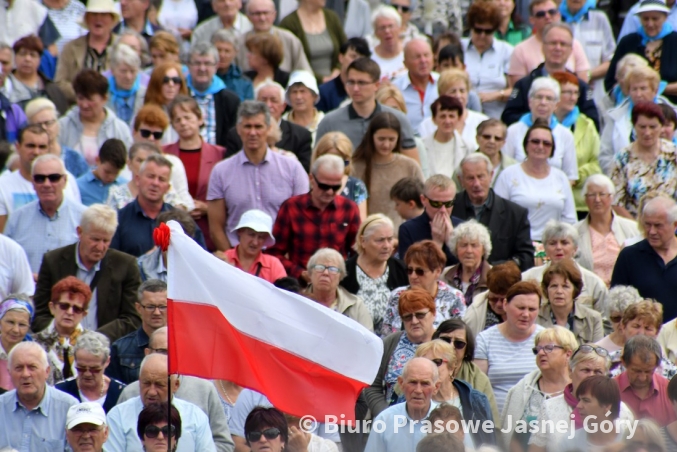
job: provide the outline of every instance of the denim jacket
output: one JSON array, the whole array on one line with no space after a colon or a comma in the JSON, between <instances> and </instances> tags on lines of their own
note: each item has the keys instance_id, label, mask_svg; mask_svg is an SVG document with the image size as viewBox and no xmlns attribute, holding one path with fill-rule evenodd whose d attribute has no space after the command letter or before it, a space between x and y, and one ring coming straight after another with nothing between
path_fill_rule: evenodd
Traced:
<instances>
[{"instance_id":1,"label":"denim jacket","mask_svg":"<svg viewBox=\"0 0 677 452\"><path fill-rule=\"evenodd\" d=\"M139 377L141 362L145 356L145 349L149 344L149 337L141 327L137 331L130 333L114 342L111 347L110 364L106 370L106 375L127 384L137 381Z\"/></svg>"},{"instance_id":2,"label":"denim jacket","mask_svg":"<svg viewBox=\"0 0 677 452\"><path fill-rule=\"evenodd\" d=\"M453 385L459 393L464 419L465 420L473 423L477 421L482 422L489 420L494 421L489 401L486 395L472 388L469 384L462 380L454 379ZM472 439L476 449L483 445L497 445L495 431L486 432L480 427L477 432L472 434Z\"/></svg>"}]
</instances>

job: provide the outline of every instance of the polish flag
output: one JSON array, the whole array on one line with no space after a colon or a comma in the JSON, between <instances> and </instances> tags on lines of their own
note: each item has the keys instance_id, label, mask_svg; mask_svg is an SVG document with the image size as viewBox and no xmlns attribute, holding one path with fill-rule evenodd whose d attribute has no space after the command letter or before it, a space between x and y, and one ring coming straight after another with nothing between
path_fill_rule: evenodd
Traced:
<instances>
[{"instance_id":1,"label":"polish flag","mask_svg":"<svg viewBox=\"0 0 677 452\"><path fill-rule=\"evenodd\" d=\"M262 393L280 410L298 416L311 415L321 423L328 414L346 421L354 420L355 402L362 389L373 382L379 367L383 351L382 341L357 322L301 296L278 289L266 281L246 273L211 255L185 234L178 223L169 221L170 232L168 251L168 312L170 372L212 379L225 379Z\"/></svg>"}]
</instances>

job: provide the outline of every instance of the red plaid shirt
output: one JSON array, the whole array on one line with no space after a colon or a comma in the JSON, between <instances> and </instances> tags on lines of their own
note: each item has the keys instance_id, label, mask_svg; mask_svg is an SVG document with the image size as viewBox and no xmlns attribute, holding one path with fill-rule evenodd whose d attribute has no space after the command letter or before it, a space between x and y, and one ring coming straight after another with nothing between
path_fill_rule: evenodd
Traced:
<instances>
[{"instance_id":1,"label":"red plaid shirt","mask_svg":"<svg viewBox=\"0 0 677 452\"><path fill-rule=\"evenodd\" d=\"M282 204L278 213L273 229L273 234L277 243L267 251L280 259L289 275L299 279L305 269L308 261L312 254L321 248L332 248L341 253L345 259L350 253L356 238L358 229L361 221L358 207L354 202L341 196L336 196L333 202L321 211L312 204L310 193L291 197Z\"/></svg>"}]
</instances>

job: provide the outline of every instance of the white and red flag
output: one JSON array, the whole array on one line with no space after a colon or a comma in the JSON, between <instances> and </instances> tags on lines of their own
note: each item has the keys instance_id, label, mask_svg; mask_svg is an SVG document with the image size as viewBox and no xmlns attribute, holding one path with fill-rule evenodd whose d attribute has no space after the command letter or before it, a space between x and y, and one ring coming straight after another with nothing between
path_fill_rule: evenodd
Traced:
<instances>
[{"instance_id":1,"label":"white and red flag","mask_svg":"<svg viewBox=\"0 0 677 452\"><path fill-rule=\"evenodd\" d=\"M274 406L296 416L311 415L321 422L327 414L348 421L354 420L355 402L361 390L374 381L383 351L382 341L358 323L336 312L301 296L281 290L264 280L248 274L211 255L185 234L178 223L170 221L168 227L156 230L156 243L168 242L168 315L170 372L212 379L228 380L264 394Z\"/></svg>"}]
</instances>

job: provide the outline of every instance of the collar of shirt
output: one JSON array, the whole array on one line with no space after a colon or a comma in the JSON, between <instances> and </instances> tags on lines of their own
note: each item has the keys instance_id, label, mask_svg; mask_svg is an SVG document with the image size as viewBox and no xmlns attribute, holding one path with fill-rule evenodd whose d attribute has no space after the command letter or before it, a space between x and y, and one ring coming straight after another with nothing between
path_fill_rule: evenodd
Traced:
<instances>
[{"instance_id":1,"label":"collar of shirt","mask_svg":"<svg viewBox=\"0 0 677 452\"><path fill-rule=\"evenodd\" d=\"M635 397L639 397L635 393L630 384L626 369L619 375L617 380L621 393L627 392L629 390ZM652 394L642 400L645 400L652 396L657 395L658 391L658 385L656 381L657 377L657 373L655 371L652 376L652 381L651 386L652 390Z\"/></svg>"},{"instance_id":2,"label":"collar of shirt","mask_svg":"<svg viewBox=\"0 0 677 452\"><path fill-rule=\"evenodd\" d=\"M575 302L574 305L567 317L567 328L571 331L573 331L573 327L575 312ZM550 306L550 313L551 321L553 325L557 325L557 321L554 312Z\"/></svg>"},{"instance_id":3,"label":"collar of shirt","mask_svg":"<svg viewBox=\"0 0 677 452\"><path fill-rule=\"evenodd\" d=\"M86 273L90 273L92 271L96 272L100 271L101 261L97 262L93 267L91 270L87 269L84 265L80 257L79 253L80 241L78 241L76 245L75 250L76 263L77 265L80 269L81 270Z\"/></svg>"},{"instance_id":4,"label":"collar of shirt","mask_svg":"<svg viewBox=\"0 0 677 452\"><path fill-rule=\"evenodd\" d=\"M53 217L49 217L49 216L43 209L40 202L39 203L39 199L37 203L36 202L39 213L45 217L50 221L55 221L59 219L61 210L65 207L66 207L67 202L68 202L66 197L64 196L62 201L58 208L57 208Z\"/></svg>"},{"instance_id":5,"label":"collar of shirt","mask_svg":"<svg viewBox=\"0 0 677 452\"><path fill-rule=\"evenodd\" d=\"M468 43L466 49L464 50L468 51L472 48L476 48L473 43L472 40L473 39L468 39ZM482 53L485 53L490 50L494 50L494 45L495 41L493 39L491 45Z\"/></svg>"},{"instance_id":6,"label":"collar of shirt","mask_svg":"<svg viewBox=\"0 0 677 452\"><path fill-rule=\"evenodd\" d=\"M311 192L309 192L303 195L299 195L305 197L305 199L302 198L299 200L304 204L307 209L321 210L313 204ZM330 210L336 210L336 197L341 195L337 193L331 203L329 203L325 210L329 209Z\"/></svg>"},{"instance_id":7,"label":"collar of shirt","mask_svg":"<svg viewBox=\"0 0 677 452\"><path fill-rule=\"evenodd\" d=\"M141 34L145 36L151 37L154 36L154 29L151 23L148 19L146 19L143 30ZM121 30L124 30L129 27L127 27L124 19L122 19L121 22Z\"/></svg>"},{"instance_id":8,"label":"collar of shirt","mask_svg":"<svg viewBox=\"0 0 677 452\"><path fill-rule=\"evenodd\" d=\"M484 203L480 206L475 206L471 201L466 191L464 191L464 196L467 208L474 210L475 207L480 207L481 212L484 212L485 209L491 211L494 201L494 196L493 189L490 188L488 194L487 198Z\"/></svg>"},{"instance_id":9,"label":"collar of shirt","mask_svg":"<svg viewBox=\"0 0 677 452\"><path fill-rule=\"evenodd\" d=\"M143 210L138 202L138 197L132 201L132 207L136 216L141 215L146 218L150 218ZM172 207L168 204L164 202L161 209L161 212L163 212L171 209Z\"/></svg>"},{"instance_id":10,"label":"collar of shirt","mask_svg":"<svg viewBox=\"0 0 677 452\"><path fill-rule=\"evenodd\" d=\"M232 253L228 253L228 257L232 260L236 267L241 269L246 272L249 272L249 269L242 268L241 264L239 260L237 251L240 245L239 244L234 248ZM252 262L252 266L254 267L259 264L260 264L262 268L266 268L270 267L263 262L262 257L263 252L260 252L256 259Z\"/></svg>"},{"instance_id":11,"label":"collar of shirt","mask_svg":"<svg viewBox=\"0 0 677 452\"><path fill-rule=\"evenodd\" d=\"M258 166L264 163L270 163L273 158L273 154L276 154L267 146L265 155L262 161L258 165L254 165L248 158L246 154L243 150L232 158L239 158L239 164L243 165L247 164L251 165Z\"/></svg>"},{"instance_id":12,"label":"collar of shirt","mask_svg":"<svg viewBox=\"0 0 677 452\"><path fill-rule=\"evenodd\" d=\"M148 347L149 343L149 338L147 334L141 326L137 331L135 336L135 340L138 347L144 347L144 348Z\"/></svg>"},{"instance_id":13,"label":"collar of shirt","mask_svg":"<svg viewBox=\"0 0 677 452\"><path fill-rule=\"evenodd\" d=\"M643 239L645 240L640 241L637 245L640 250L641 251L652 255L662 267L666 268L673 265L677 265L677 258L673 258L672 260L667 263L662 258L649 243L647 239Z\"/></svg>"},{"instance_id":14,"label":"collar of shirt","mask_svg":"<svg viewBox=\"0 0 677 452\"><path fill-rule=\"evenodd\" d=\"M357 119L370 120L377 114L382 111L381 103L377 102L374 110L370 116L365 118L364 118L357 113L354 108L351 102L348 106L348 118L351 120Z\"/></svg>"},{"instance_id":15,"label":"collar of shirt","mask_svg":"<svg viewBox=\"0 0 677 452\"><path fill-rule=\"evenodd\" d=\"M45 382L45 389L43 397L38 406L31 410L30 411L36 411L43 415L43 416L48 417L49 410L51 399L51 395L50 388ZM29 411L19 400L17 395L17 391L15 389L14 394L15 405L14 411L18 410L19 408L23 408L24 410Z\"/></svg>"}]
</instances>

